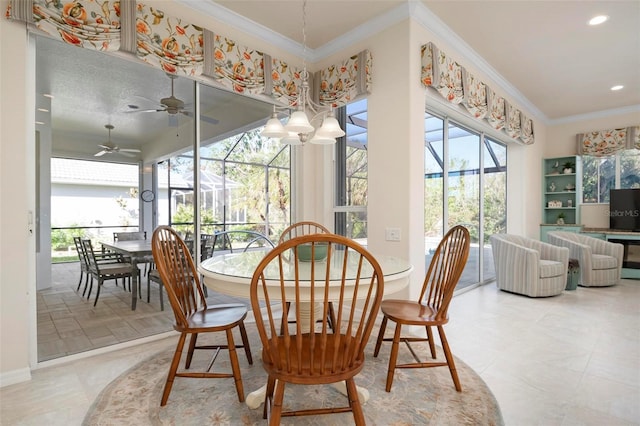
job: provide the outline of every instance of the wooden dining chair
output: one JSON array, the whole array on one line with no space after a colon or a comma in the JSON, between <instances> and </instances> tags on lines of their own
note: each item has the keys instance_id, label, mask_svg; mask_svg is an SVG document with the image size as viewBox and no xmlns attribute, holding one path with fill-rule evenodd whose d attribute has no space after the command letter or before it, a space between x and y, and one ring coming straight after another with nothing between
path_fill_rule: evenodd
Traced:
<instances>
[{"instance_id":1,"label":"wooden dining chair","mask_svg":"<svg viewBox=\"0 0 640 426\"><path fill-rule=\"evenodd\" d=\"M383 341L392 341L392 345L386 383L386 391L390 392L396 368L424 368L442 366L448 366L457 392L461 392L461 386L457 373L453 357L449 347L443 327L448 321L448 308L458 281L464 269L469 254L470 242L470 235L466 228L458 225L449 230L439 244L430 263L419 298L415 301L388 299L382 302L381 309L383 316L374 351L374 357L378 356ZM437 327L445 357L446 362L422 362L419 358L409 342L428 341L432 358L436 360L436 351L431 327ZM401 341L405 342L416 362L403 364L397 364L399 346ZM409 336L402 336L402 325L417 326L425 326L427 337ZM396 324L393 338L385 338L385 329L389 320Z\"/></svg>"},{"instance_id":2,"label":"wooden dining chair","mask_svg":"<svg viewBox=\"0 0 640 426\"><path fill-rule=\"evenodd\" d=\"M319 223L311 221L300 221L289 226L283 231L277 243L280 244L292 238L293 238L305 235L316 234L327 234L331 233L326 227ZM282 328L288 321L288 314L290 307L290 302L283 305ZM328 314L330 323L330 328L335 316L334 313L333 304L330 302Z\"/></svg>"},{"instance_id":3,"label":"wooden dining chair","mask_svg":"<svg viewBox=\"0 0 640 426\"><path fill-rule=\"evenodd\" d=\"M295 237L312 234L325 234L332 233L324 226L316 222L310 221L302 221L293 224L286 228L282 233L278 241L278 244Z\"/></svg>"},{"instance_id":4,"label":"wooden dining chair","mask_svg":"<svg viewBox=\"0 0 640 426\"><path fill-rule=\"evenodd\" d=\"M313 234L287 240L267 253L256 269L251 281L250 294L252 307L263 348L262 363L268 375L265 402L264 418L269 418L269 425L278 425L282 416L316 415L352 411L357 426L365 423L354 379L364 366L364 349L371 333L383 294L384 278L378 262L367 250L353 240L334 234ZM287 383L307 385L319 385L346 382L348 405L337 407L321 407L309 409L283 411L284 390ZM271 303L275 299L284 303L293 302L291 310L297 321L281 330L281 322ZM327 315L330 303L334 303L337 319L331 332ZM302 248L311 252L311 260L301 261ZM326 260L316 260L315 252L327 250Z\"/></svg>"},{"instance_id":5,"label":"wooden dining chair","mask_svg":"<svg viewBox=\"0 0 640 426\"><path fill-rule=\"evenodd\" d=\"M253 363L248 339L244 323L248 308L243 304L208 305L193 259L187 246L174 229L167 226L160 226L154 232L152 238L152 252L159 273L175 316L174 328L180 335L166 381L161 401L161 406L166 405L175 377L198 378L234 378L239 401L244 402L244 393L236 347L244 348L249 364ZM212 360L205 372L178 371L184 345L187 335L191 335L185 363L185 370L189 370L195 349L215 349ZM215 332L226 332L227 345L196 345L199 333L212 333ZM210 371L221 349L228 349L232 373L214 373ZM240 330L242 345L236 346L234 342L233 331L236 327Z\"/></svg>"}]
</instances>

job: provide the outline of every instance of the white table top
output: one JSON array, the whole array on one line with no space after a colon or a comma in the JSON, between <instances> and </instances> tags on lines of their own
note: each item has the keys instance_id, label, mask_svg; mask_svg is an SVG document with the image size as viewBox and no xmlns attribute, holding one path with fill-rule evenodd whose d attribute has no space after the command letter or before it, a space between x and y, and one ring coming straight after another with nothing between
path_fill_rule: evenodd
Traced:
<instances>
[{"instance_id":1,"label":"white table top","mask_svg":"<svg viewBox=\"0 0 640 426\"><path fill-rule=\"evenodd\" d=\"M251 279L257 266L267 252L263 250L240 253L226 254L215 256L202 262L198 271L203 274L205 285L215 291L225 294L248 298ZM375 256L383 272L385 285L384 294L392 293L401 289L407 285L409 276L413 268L409 262L400 258L391 256ZM339 279L342 272L342 257L335 254L332 258L332 266L330 270L331 280ZM309 281L310 273L310 263L300 262L300 272L301 281ZM278 274L277 269L268 267L265 272L267 280L273 279L274 283L280 285L277 280ZM327 264L324 262L316 262L315 279L324 280L325 269L317 266ZM350 262L347 274L347 279L354 278L356 269L355 260L356 256L350 256L355 262ZM284 264L285 279L293 281L293 269L292 264ZM368 278L367 272L371 273L371 268L363 270L361 277Z\"/></svg>"}]
</instances>

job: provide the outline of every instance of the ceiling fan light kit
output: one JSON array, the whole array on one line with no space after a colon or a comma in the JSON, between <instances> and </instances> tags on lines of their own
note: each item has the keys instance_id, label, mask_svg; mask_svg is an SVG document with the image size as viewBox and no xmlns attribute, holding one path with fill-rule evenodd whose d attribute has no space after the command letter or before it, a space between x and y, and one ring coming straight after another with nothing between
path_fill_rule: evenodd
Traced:
<instances>
[{"instance_id":1,"label":"ceiling fan light kit","mask_svg":"<svg viewBox=\"0 0 640 426\"><path fill-rule=\"evenodd\" d=\"M106 143L98 145L102 150L93 155L97 157L102 156L106 154L118 154L123 155L129 157L135 157L134 153L139 153L142 151L138 149L131 149L121 148L113 143L111 140L111 132L114 128L114 126L110 124L106 124L105 127L108 131L108 140Z\"/></svg>"},{"instance_id":2,"label":"ceiling fan light kit","mask_svg":"<svg viewBox=\"0 0 640 426\"><path fill-rule=\"evenodd\" d=\"M178 124L176 115L181 114L193 118L194 114L186 109L186 105L184 101L175 96L174 87L174 80L178 78L178 76L173 74L165 73L171 81L171 96L160 99L158 108L140 109L138 105L132 104L126 105L131 109L126 113L155 112L165 112L169 114L169 125L176 128ZM210 124L218 124L220 121L214 118L201 115L199 119ZM154 103L158 102L146 98L142 98Z\"/></svg>"}]
</instances>

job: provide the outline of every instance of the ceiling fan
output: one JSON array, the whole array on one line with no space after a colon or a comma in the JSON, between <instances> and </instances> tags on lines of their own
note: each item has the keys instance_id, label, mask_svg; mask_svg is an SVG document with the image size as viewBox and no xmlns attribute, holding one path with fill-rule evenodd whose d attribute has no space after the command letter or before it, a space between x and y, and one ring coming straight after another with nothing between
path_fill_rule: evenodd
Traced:
<instances>
[{"instance_id":1,"label":"ceiling fan","mask_svg":"<svg viewBox=\"0 0 640 426\"><path fill-rule=\"evenodd\" d=\"M97 157L102 156L106 154L118 154L123 155L129 157L135 157L134 153L139 153L142 151L138 149L129 149L121 148L113 143L111 140L111 131L115 126L108 124L104 126L108 130L109 134L108 138L108 142L98 145L102 150L93 155Z\"/></svg>"},{"instance_id":2,"label":"ceiling fan","mask_svg":"<svg viewBox=\"0 0 640 426\"><path fill-rule=\"evenodd\" d=\"M182 114L189 117L193 117L193 113L191 111L187 110L184 101L174 96L174 81L178 76L171 74L165 74L171 79L171 96L160 99L159 106L155 108L145 109L138 109L137 105L131 104L127 105L132 109L126 112L130 113L139 112L167 112L169 115L169 125L175 127L178 125L176 114ZM211 124L218 124L219 120L207 116L201 115L201 120ZM146 98L139 96L138 97L155 103L157 102Z\"/></svg>"}]
</instances>

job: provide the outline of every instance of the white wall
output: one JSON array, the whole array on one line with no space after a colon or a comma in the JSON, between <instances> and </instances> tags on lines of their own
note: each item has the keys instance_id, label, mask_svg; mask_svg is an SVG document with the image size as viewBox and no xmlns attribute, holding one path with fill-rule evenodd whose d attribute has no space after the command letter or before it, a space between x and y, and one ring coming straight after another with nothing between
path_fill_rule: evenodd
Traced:
<instances>
[{"instance_id":1,"label":"white wall","mask_svg":"<svg viewBox=\"0 0 640 426\"><path fill-rule=\"evenodd\" d=\"M0 386L30 379L29 359L30 353L30 335L36 328L32 325L35 320L35 237L29 231L28 214L35 212L35 154L34 93L35 87L33 61L24 24L9 22L3 17L0 21L0 56L2 60L0 70L0 348ZM6 10L9 1L1 0L0 5L1 10Z\"/></svg>"}]
</instances>

